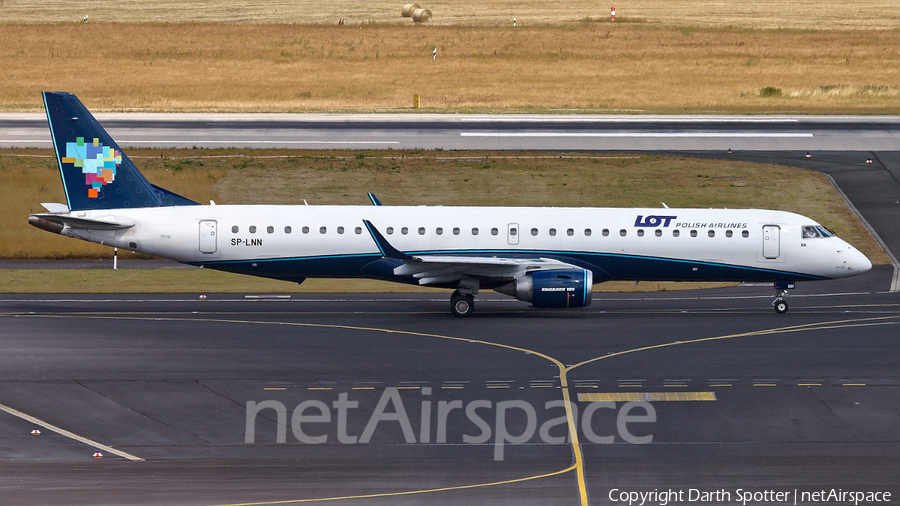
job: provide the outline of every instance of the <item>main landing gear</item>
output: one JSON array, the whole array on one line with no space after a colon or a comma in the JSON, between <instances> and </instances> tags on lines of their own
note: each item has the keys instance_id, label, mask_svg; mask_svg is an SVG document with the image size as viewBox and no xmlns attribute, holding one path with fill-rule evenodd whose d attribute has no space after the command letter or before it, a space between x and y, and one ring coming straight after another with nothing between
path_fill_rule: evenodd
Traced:
<instances>
[{"instance_id":1,"label":"main landing gear","mask_svg":"<svg viewBox=\"0 0 900 506\"><path fill-rule=\"evenodd\" d=\"M474 295L478 293L480 285L479 280L472 278L465 277L459 281L458 288L451 296L451 311L454 316L461 317L471 316L474 310Z\"/></svg>"},{"instance_id":2,"label":"main landing gear","mask_svg":"<svg viewBox=\"0 0 900 506\"><path fill-rule=\"evenodd\" d=\"M474 296L470 294L461 294L457 289L451 296L451 311L454 316L463 317L470 316L474 310Z\"/></svg>"},{"instance_id":3,"label":"main landing gear","mask_svg":"<svg viewBox=\"0 0 900 506\"><path fill-rule=\"evenodd\" d=\"M777 281L775 284L776 296L772 304L777 313L782 314L788 312L789 307L785 299L788 289L793 289L795 286L794 282L787 282Z\"/></svg>"}]
</instances>

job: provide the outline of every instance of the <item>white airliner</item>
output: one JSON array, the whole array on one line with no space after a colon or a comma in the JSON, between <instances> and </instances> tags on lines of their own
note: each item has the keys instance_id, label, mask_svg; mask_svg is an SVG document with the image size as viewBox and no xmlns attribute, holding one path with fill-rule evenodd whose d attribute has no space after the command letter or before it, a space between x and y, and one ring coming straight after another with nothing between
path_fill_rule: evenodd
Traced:
<instances>
[{"instance_id":1,"label":"white airliner","mask_svg":"<svg viewBox=\"0 0 900 506\"><path fill-rule=\"evenodd\" d=\"M54 233L208 268L302 283L307 278L369 278L452 289L451 312L459 317L473 314L474 296L481 289L492 289L542 308L576 308L590 305L593 284L611 280L656 281L729 281L772 282L777 294L772 306L781 314L789 308L783 297L796 281L832 279L860 274L872 268L868 258L813 220L794 213L765 210L701 209L575 208L384 206L370 193L373 206L201 205L149 183L74 94L45 92L43 96L68 204L44 204L48 212L29 216L30 224Z\"/></svg>"}]
</instances>

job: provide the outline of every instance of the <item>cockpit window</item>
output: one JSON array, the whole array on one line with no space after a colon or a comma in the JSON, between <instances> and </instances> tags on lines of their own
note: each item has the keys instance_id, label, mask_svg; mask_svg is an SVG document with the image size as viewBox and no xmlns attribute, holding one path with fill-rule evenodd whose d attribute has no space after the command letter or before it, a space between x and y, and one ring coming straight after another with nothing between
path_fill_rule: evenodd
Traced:
<instances>
[{"instance_id":1,"label":"cockpit window","mask_svg":"<svg viewBox=\"0 0 900 506\"><path fill-rule=\"evenodd\" d=\"M813 226L811 225L807 226L802 226L802 239L823 238L832 237L834 234L830 231L824 227L820 225Z\"/></svg>"}]
</instances>

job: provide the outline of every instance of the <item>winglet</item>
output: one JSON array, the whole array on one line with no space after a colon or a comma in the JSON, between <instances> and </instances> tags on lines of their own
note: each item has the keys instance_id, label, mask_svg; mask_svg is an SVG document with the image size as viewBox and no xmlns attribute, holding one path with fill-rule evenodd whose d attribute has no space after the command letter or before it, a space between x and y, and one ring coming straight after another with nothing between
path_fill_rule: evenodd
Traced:
<instances>
[{"instance_id":1,"label":"winglet","mask_svg":"<svg viewBox=\"0 0 900 506\"><path fill-rule=\"evenodd\" d=\"M369 198L374 206L383 206L383 205L380 200L376 197L374 193L369 192L367 194Z\"/></svg>"},{"instance_id":2,"label":"winglet","mask_svg":"<svg viewBox=\"0 0 900 506\"><path fill-rule=\"evenodd\" d=\"M383 257L406 260L410 260L414 257L401 252L393 247L388 242L369 220L363 220L366 227L372 237Z\"/></svg>"}]
</instances>

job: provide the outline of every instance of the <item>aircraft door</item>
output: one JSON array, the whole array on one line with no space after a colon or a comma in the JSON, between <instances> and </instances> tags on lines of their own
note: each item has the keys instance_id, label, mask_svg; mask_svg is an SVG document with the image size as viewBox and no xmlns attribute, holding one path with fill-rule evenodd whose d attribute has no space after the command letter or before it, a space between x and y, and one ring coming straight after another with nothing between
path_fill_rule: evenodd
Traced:
<instances>
[{"instance_id":1,"label":"aircraft door","mask_svg":"<svg viewBox=\"0 0 900 506\"><path fill-rule=\"evenodd\" d=\"M776 225L765 225L763 228L763 257L767 259L777 259L780 255L780 227Z\"/></svg>"},{"instance_id":2,"label":"aircraft door","mask_svg":"<svg viewBox=\"0 0 900 506\"><path fill-rule=\"evenodd\" d=\"M199 252L206 254L212 254L217 252L217 241L216 237L217 227L217 220L201 220L199 223Z\"/></svg>"},{"instance_id":3,"label":"aircraft door","mask_svg":"<svg viewBox=\"0 0 900 506\"><path fill-rule=\"evenodd\" d=\"M517 223L510 223L508 226L508 245L519 245L519 227Z\"/></svg>"}]
</instances>

